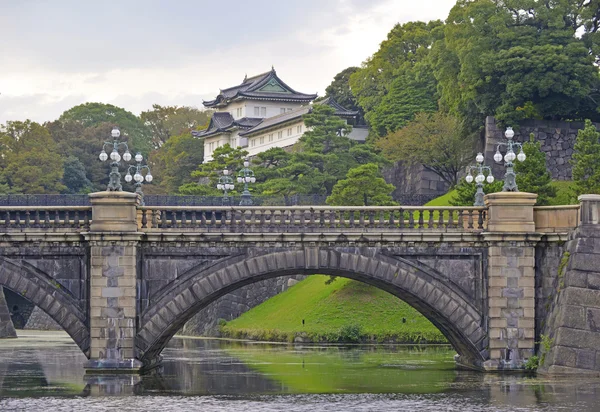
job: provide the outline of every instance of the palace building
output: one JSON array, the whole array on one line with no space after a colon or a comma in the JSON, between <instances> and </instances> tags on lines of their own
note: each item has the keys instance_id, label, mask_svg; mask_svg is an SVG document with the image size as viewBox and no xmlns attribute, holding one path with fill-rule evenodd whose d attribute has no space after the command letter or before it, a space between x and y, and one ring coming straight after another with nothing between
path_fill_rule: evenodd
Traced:
<instances>
[{"instance_id":1,"label":"palace building","mask_svg":"<svg viewBox=\"0 0 600 412\"><path fill-rule=\"evenodd\" d=\"M195 137L204 139L204 162L212 160L212 155L215 149L226 144L236 147L241 147L249 152L250 157L274 147L286 147L295 144L306 130L302 116L311 111L311 103L318 95L297 92L282 81L273 70L253 77L246 77L240 85L221 90L214 100L203 102L204 106L215 110L207 130L192 132ZM355 123L358 112L345 109L332 99L329 98L314 104L326 104L336 109L335 114L347 120L350 125ZM361 141L366 137L366 129L356 128L348 137Z\"/></svg>"}]
</instances>

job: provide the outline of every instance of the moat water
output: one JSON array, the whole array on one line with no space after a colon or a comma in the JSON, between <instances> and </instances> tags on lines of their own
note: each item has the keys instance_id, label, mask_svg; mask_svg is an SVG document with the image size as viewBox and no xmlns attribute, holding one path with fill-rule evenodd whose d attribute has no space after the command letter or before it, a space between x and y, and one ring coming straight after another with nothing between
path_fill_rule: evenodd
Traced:
<instances>
[{"instance_id":1,"label":"moat water","mask_svg":"<svg viewBox=\"0 0 600 412\"><path fill-rule=\"evenodd\" d=\"M58 332L20 331L20 339L0 340L0 411L192 411L363 411L492 411L600 411L600 379L549 379L510 374L485 374L454 370L453 351L450 347L363 346L316 346L276 345L218 340L174 338L165 351L162 371L149 376L91 377L85 375L82 366L86 359L66 334Z\"/></svg>"}]
</instances>

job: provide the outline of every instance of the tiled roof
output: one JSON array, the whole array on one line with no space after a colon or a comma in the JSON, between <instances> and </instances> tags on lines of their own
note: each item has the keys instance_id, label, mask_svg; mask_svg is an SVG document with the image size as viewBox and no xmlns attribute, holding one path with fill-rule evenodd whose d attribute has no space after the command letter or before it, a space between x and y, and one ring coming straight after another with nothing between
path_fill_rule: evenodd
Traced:
<instances>
[{"instance_id":1,"label":"tiled roof","mask_svg":"<svg viewBox=\"0 0 600 412\"><path fill-rule=\"evenodd\" d=\"M357 115L358 115L358 111L355 111L349 110L340 105L336 100L331 97L328 97L318 102L315 103L318 104L326 104L332 107L336 110L335 114L339 116L349 116L353 117Z\"/></svg>"},{"instance_id":2,"label":"tiled roof","mask_svg":"<svg viewBox=\"0 0 600 412\"><path fill-rule=\"evenodd\" d=\"M277 75L273 68L271 71L245 79L240 85L234 86L226 89L222 89L217 97L214 100L202 102L207 107L214 107L226 103L230 100L238 98L263 99L270 100L304 102L308 103L316 98L317 94L306 94L295 91L281 80ZM262 91L260 89L268 85L273 80L285 90L284 92Z\"/></svg>"},{"instance_id":3,"label":"tiled roof","mask_svg":"<svg viewBox=\"0 0 600 412\"><path fill-rule=\"evenodd\" d=\"M196 137L207 137L230 130L236 127L243 129L251 128L259 124L264 119L258 118L250 118L246 117L235 120L229 112L214 112L207 129L200 131L192 131L192 135Z\"/></svg>"}]
</instances>

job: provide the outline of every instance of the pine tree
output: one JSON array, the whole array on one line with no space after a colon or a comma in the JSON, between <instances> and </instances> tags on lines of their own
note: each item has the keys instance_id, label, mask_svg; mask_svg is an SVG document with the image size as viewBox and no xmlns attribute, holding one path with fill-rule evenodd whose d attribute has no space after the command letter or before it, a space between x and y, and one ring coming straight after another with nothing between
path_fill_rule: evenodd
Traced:
<instances>
[{"instance_id":1,"label":"pine tree","mask_svg":"<svg viewBox=\"0 0 600 412\"><path fill-rule=\"evenodd\" d=\"M541 146L540 142L535 142L533 134L530 134L530 141L523 144L523 150L527 157L524 162L517 161L514 168L517 175L516 180L519 191L539 194L536 205L548 205L551 198L556 197L556 188L551 185L552 179L550 172L547 170L545 153L541 151Z\"/></svg>"},{"instance_id":2,"label":"pine tree","mask_svg":"<svg viewBox=\"0 0 600 412\"><path fill-rule=\"evenodd\" d=\"M468 183L463 179L461 179L460 183L455 187L456 193L449 202L453 206L473 206L475 200L476 188L476 182ZM483 190L485 194L494 193L502 191L503 185L503 181L499 179L493 182L492 184L484 183Z\"/></svg>"},{"instance_id":3,"label":"pine tree","mask_svg":"<svg viewBox=\"0 0 600 412\"><path fill-rule=\"evenodd\" d=\"M574 147L574 151L571 162L573 166L572 172L572 176L575 183L574 188L576 195L587 194L600 194L600 134L590 120L586 120L584 129L578 131L578 135Z\"/></svg>"},{"instance_id":4,"label":"pine tree","mask_svg":"<svg viewBox=\"0 0 600 412\"><path fill-rule=\"evenodd\" d=\"M327 204L332 205L363 206L373 206L396 205L390 194L396 189L393 185L385 182L377 165L370 163L353 168L348 171L346 179L338 181L334 187L332 193L327 199Z\"/></svg>"}]
</instances>

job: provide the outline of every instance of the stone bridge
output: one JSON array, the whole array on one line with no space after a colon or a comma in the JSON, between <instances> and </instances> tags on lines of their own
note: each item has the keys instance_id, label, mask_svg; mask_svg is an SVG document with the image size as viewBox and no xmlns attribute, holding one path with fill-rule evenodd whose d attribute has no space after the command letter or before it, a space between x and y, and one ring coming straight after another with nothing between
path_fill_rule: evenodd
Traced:
<instances>
[{"instance_id":1,"label":"stone bridge","mask_svg":"<svg viewBox=\"0 0 600 412\"><path fill-rule=\"evenodd\" d=\"M24 297L45 311L66 331L88 357L87 371L140 371L158 365L161 351L174 334L197 312L225 294L250 283L277 276L300 274L327 274L351 278L381 288L410 304L436 325L456 349L458 365L479 370L520 369L538 350L536 344L551 311L561 311L561 302L553 302L564 260L565 242L577 238L578 231L585 227L588 238L598 223L599 196L583 195L580 205L557 207L534 207L536 195L525 193L499 193L486 196L486 207L141 207L135 194L123 192L101 192L90 195L92 207L0 207L0 285ZM597 360L588 370L600 370L600 353ZM558 331L563 316L559 314L554 323Z\"/></svg>"}]
</instances>

